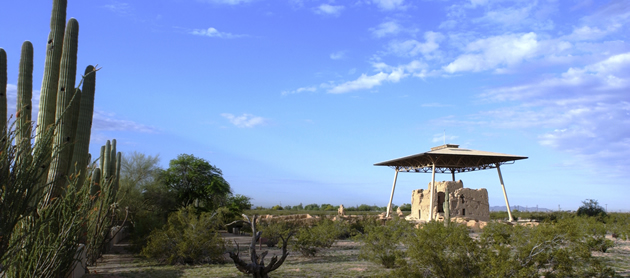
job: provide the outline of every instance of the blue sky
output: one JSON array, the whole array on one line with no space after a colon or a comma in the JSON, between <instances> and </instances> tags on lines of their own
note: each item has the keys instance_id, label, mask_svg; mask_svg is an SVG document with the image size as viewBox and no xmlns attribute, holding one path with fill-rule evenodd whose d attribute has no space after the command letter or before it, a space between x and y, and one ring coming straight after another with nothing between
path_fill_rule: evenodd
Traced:
<instances>
[{"instance_id":1,"label":"blue sky","mask_svg":"<svg viewBox=\"0 0 630 278\"><path fill-rule=\"evenodd\" d=\"M387 205L395 171L373 163L422 152L446 141L466 148L528 156L527 160L501 167L511 205L575 209L588 197L613 210L628 210L630 155L630 1L565 0L561 1L479 0L457 1L363 0L344 1L296 0L201 0L69 1L67 16L79 19L79 72L90 64L99 64L91 151L94 155L106 139L117 138L119 151L160 155L164 167L180 153L194 154L221 168L236 193L252 196L254 205L313 203ZM0 19L0 46L7 51L9 66L9 102L14 112L19 50L24 39L32 41L35 49L34 100L38 101L52 1L5 1ZM459 174L466 187L489 189L490 206L504 205L496 170ZM426 174L400 174L394 204L410 203L411 189L426 188L431 176ZM437 175L437 180L449 180L451 175Z\"/></svg>"}]
</instances>

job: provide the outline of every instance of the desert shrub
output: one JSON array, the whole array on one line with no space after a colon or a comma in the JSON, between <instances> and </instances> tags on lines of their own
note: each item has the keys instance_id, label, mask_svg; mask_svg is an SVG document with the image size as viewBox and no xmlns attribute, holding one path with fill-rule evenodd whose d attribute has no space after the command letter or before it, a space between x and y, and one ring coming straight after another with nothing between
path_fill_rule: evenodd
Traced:
<instances>
[{"instance_id":1,"label":"desert shrub","mask_svg":"<svg viewBox=\"0 0 630 278\"><path fill-rule=\"evenodd\" d=\"M350 221L350 231L352 236L360 236L367 232L366 231L367 227L379 224L382 222L377 217L371 216L366 214L351 220Z\"/></svg>"},{"instance_id":2,"label":"desert shrub","mask_svg":"<svg viewBox=\"0 0 630 278\"><path fill-rule=\"evenodd\" d=\"M583 216L596 217L600 220L603 221L603 219L606 215L604 208L600 206L596 200L590 199L589 199L582 201L583 205L578 208L577 213L578 216Z\"/></svg>"},{"instance_id":3,"label":"desert shrub","mask_svg":"<svg viewBox=\"0 0 630 278\"><path fill-rule=\"evenodd\" d=\"M479 239L479 245L482 251L479 256L482 277L609 277L615 273L612 269L603 265L599 259L592 257L587 241L592 236L579 225L584 223L577 218L566 218L558 220L555 224L547 223L532 227L518 226L511 226L494 222L485 227Z\"/></svg>"},{"instance_id":4,"label":"desert shrub","mask_svg":"<svg viewBox=\"0 0 630 278\"><path fill-rule=\"evenodd\" d=\"M258 225L258 230L263 233L261 236L267 240L266 245L269 247L275 247L280 241L281 237L287 238L290 232L295 231L298 227L299 224L297 222L283 221L260 221Z\"/></svg>"},{"instance_id":5,"label":"desert shrub","mask_svg":"<svg viewBox=\"0 0 630 278\"><path fill-rule=\"evenodd\" d=\"M411 204L407 204L406 203L402 204L399 208L402 210L400 211L411 211Z\"/></svg>"},{"instance_id":6,"label":"desert shrub","mask_svg":"<svg viewBox=\"0 0 630 278\"><path fill-rule=\"evenodd\" d=\"M614 247L614 243L612 240L606 239L607 230L607 226L603 223L592 217L581 217L575 219L576 224L585 234L585 242L591 251L606 252L610 248Z\"/></svg>"},{"instance_id":7,"label":"desert shrub","mask_svg":"<svg viewBox=\"0 0 630 278\"><path fill-rule=\"evenodd\" d=\"M365 232L358 237L363 244L360 250L359 258L371 261L387 268L394 268L397 260L404 258L404 253L400 248L401 244L412 231L413 226L403 219L395 217L391 221L387 221L384 225L374 223L365 227Z\"/></svg>"},{"instance_id":8,"label":"desert shrub","mask_svg":"<svg viewBox=\"0 0 630 278\"><path fill-rule=\"evenodd\" d=\"M415 230L407 239L408 250L407 248L408 260L398 260L401 267L396 269L393 273L398 277L475 277L480 274L479 259L478 257L481 251L476 241L469 236L469 231L465 226L456 224L450 225L446 225L442 222L432 221Z\"/></svg>"},{"instance_id":9,"label":"desert shrub","mask_svg":"<svg viewBox=\"0 0 630 278\"><path fill-rule=\"evenodd\" d=\"M193 207L189 206L180 210L168 216L168 222L163 228L155 230L150 234L147 245L142 249L142 254L148 258L156 259L161 262L165 262L169 264L182 263L191 264L223 262L222 254L225 252L225 244L218 233L214 230L214 220L211 213L203 213L197 215Z\"/></svg>"},{"instance_id":10,"label":"desert shrub","mask_svg":"<svg viewBox=\"0 0 630 278\"><path fill-rule=\"evenodd\" d=\"M626 213L609 213L607 216L605 221L608 232L612 234L614 238L620 238L626 241L630 236L630 214Z\"/></svg>"},{"instance_id":11,"label":"desert shrub","mask_svg":"<svg viewBox=\"0 0 630 278\"><path fill-rule=\"evenodd\" d=\"M298 251L305 257L314 256L319 252L324 249L330 248L335 243L339 237L341 232L343 231L342 224L338 224L328 219L323 219L311 227L305 226L300 228L297 232L294 243L292 248L297 251Z\"/></svg>"}]
</instances>

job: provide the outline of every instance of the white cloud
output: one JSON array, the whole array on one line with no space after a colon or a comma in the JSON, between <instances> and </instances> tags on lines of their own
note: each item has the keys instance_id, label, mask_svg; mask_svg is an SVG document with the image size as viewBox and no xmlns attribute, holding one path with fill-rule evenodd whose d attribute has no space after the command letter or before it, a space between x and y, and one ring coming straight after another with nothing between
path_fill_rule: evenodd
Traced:
<instances>
[{"instance_id":1,"label":"white cloud","mask_svg":"<svg viewBox=\"0 0 630 278\"><path fill-rule=\"evenodd\" d=\"M344 6L338 5L323 4L321 5L315 9L315 13L320 14L336 16L339 16L344 8Z\"/></svg>"},{"instance_id":2,"label":"white cloud","mask_svg":"<svg viewBox=\"0 0 630 278\"><path fill-rule=\"evenodd\" d=\"M607 36L612 33L616 32L621 26L619 25L609 25L603 30L597 27L583 26L578 28L574 28L573 32L569 35L562 38L564 39L573 41L594 40L598 40L603 38Z\"/></svg>"},{"instance_id":3,"label":"white cloud","mask_svg":"<svg viewBox=\"0 0 630 278\"><path fill-rule=\"evenodd\" d=\"M125 120L117 119L115 114L102 111L94 109L92 129L95 130L122 131L129 131L147 133L152 133L159 132L157 128L137 123L129 120Z\"/></svg>"},{"instance_id":4,"label":"white cloud","mask_svg":"<svg viewBox=\"0 0 630 278\"><path fill-rule=\"evenodd\" d=\"M610 56L601 61L582 67L572 67L557 76L520 85L489 90L481 97L498 101L518 101L516 106L502 108L467 116L466 122L446 119L445 123L471 126L475 125L514 129L532 129L539 133L538 140L541 145L573 154L584 165L606 167L610 172L627 173L630 168L630 124L630 81L630 52Z\"/></svg>"},{"instance_id":5,"label":"white cloud","mask_svg":"<svg viewBox=\"0 0 630 278\"><path fill-rule=\"evenodd\" d=\"M242 116L236 116L232 114L228 113L222 113L221 116L229 120L231 123L240 128L245 128L243 127L251 128L256 126L265 124L267 121L265 118L246 113L241 115Z\"/></svg>"},{"instance_id":6,"label":"white cloud","mask_svg":"<svg viewBox=\"0 0 630 278\"><path fill-rule=\"evenodd\" d=\"M111 4L103 5L102 7L110 11L122 16L127 16L132 14L132 7L128 3L124 3L115 1Z\"/></svg>"},{"instance_id":7,"label":"white cloud","mask_svg":"<svg viewBox=\"0 0 630 278\"><path fill-rule=\"evenodd\" d=\"M475 72L512 66L520 63L524 60L535 56L538 50L539 44L535 33L532 32L520 35L514 34L496 36L477 40L467 45L465 50L465 54L460 55L457 59L443 68L447 72L452 73L466 71L471 71Z\"/></svg>"},{"instance_id":8,"label":"white cloud","mask_svg":"<svg viewBox=\"0 0 630 278\"><path fill-rule=\"evenodd\" d=\"M382 63L376 63L372 65L378 73L371 75L363 74L355 80L332 86L327 92L336 94L340 93L345 93L357 90L371 89L374 87L379 86L384 82L398 83L402 79L412 75L414 76L421 77L425 76L427 65L419 61L415 60L408 64L395 67ZM327 87L330 85L326 84L323 86Z\"/></svg>"},{"instance_id":9,"label":"white cloud","mask_svg":"<svg viewBox=\"0 0 630 278\"><path fill-rule=\"evenodd\" d=\"M387 47L388 52L399 56L406 57L413 57L421 54L428 58L431 58L430 54L435 51L439 48L439 44L445 37L440 33L429 31L424 33L425 42L420 42L414 39L402 41L395 40L390 42Z\"/></svg>"},{"instance_id":10,"label":"white cloud","mask_svg":"<svg viewBox=\"0 0 630 278\"><path fill-rule=\"evenodd\" d=\"M372 0L372 2L376 5L382 10L388 11L393 10L403 10L407 8L405 4L405 0Z\"/></svg>"},{"instance_id":11,"label":"white cloud","mask_svg":"<svg viewBox=\"0 0 630 278\"><path fill-rule=\"evenodd\" d=\"M235 5L247 3L254 1L252 0L199 0L197 1L203 2L217 4Z\"/></svg>"},{"instance_id":12,"label":"white cloud","mask_svg":"<svg viewBox=\"0 0 630 278\"><path fill-rule=\"evenodd\" d=\"M289 91L284 91L280 94L284 95L295 94L305 92L314 92L318 89L315 87L301 87L295 90Z\"/></svg>"},{"instance_id":13,"label":"white cloud","mask_svg":"<svg viewBox=\"0 0 630 278\"><path fill-rule=\"evenodd\" d=\"M225 38L229 39L233 38L246 37L246 35L238 35L225 32L221 32L216 29L212 27L211 27L207 29L195 29L190 32L190 34L201 36L213 37L218 38Z\"/></svg>"},{"instance_id":14,"label":"white cloud","mask_svg":"<svg viewBox=\"0 0 630 278\"><path fill-rule=\"evenodd\" d=\"M604 93L611 91L630 89L630 52L611 56L604 60L581 68L570 68L559 76L545 79L535 83L516 86L499 88L490 90L481 96L485 98L499 101L527 99L545 95L548 100L551 95L555 100L562 99L564 104L568 103L567 97L573 104L577 101L584 100L584 97L591 101L602 101L599 98L607 96Z\"/></svg>"},{"instance_id":15,"label":"white cloud","mask_svg":"<svg viewBox=\"0 0 630 278\"><path fill-rule=\"evenodd\" d=\"M389 21L379 24L376 28L372 28L368 29L372 32L373 37L380 38L390 35L395 35L401 32L403 29L397 22L393 21Z\"/></svg>"},{"instance_id":16,"label":"white cloud","mask_svg":"<svg viewBox=\"0 0 630 278\"><path fill-rule=\"evenodd\" d=\"M332 53L331 52L330 57L331 59L336 60L342 59L346 57L346 51L340 51Z\"/></svg>"}]
</instances>

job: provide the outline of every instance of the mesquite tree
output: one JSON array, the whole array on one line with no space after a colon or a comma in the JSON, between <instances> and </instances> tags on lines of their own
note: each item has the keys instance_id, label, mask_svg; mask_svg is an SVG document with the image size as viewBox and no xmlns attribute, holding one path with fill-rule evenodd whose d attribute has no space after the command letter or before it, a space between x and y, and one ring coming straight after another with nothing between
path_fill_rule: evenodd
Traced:
<instances>
[{"instance_id":1,"label":"mesquite tree","mask_svg":"<svg viewBox=\"0 0 630 278\"><path fill-rule=\"evenodd\" d=\"M292 232L288 234L286 238L280 236L283 242L282 255L279 261L277 256L273 256L267 266L265 266L264 259L268 252L267 250L260 255L257 255L255 247L262 234L260 231L257 232L255 224L258 217L257 214L253 216L251 222L248 216L243 214L243 217L248 221L244 222L251 225L252 233L252 240L249 248L249 252L251 256L251 263L247 263L239 258L239 245L235 242L237 249L236 253L229 252L230 257L234 262L238 270L255 278L267 278L269 273L275 270L281 266L289 254L287 251L287 245L290 238L293 234Z\"/></svg>"}]
</instances>

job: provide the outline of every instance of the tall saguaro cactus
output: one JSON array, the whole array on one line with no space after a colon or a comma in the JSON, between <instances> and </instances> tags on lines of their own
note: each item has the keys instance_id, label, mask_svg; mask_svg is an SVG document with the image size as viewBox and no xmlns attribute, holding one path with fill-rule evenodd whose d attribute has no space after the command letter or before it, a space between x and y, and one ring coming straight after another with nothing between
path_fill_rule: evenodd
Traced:
<instances>
[{"instance_id":1,"label":"tall saguaro cactus","mask_svg":"<svg viewBox=\"0 0 630 278\"><path fill-rule=\"evenodd\" d=\"M7 129L7 94L6 90L7 86L7 58L6 51L0 47L0 141L6 135Z\"/></svg>"},{"instance_id":2,"label":"tall saguaro cactus","mask_svg":"<svg viewBox=\"0 0 630 278\"><path fill-rule=\"evenodd\" d=\"M46 58L39 105L40 109L38 116L38 124L36 132L36 141L43 134L46 129L52 125L55 121L57 95L59 76L59 72L63 47L64 33L66 21L66 14L67 0L53 0L53 6L50 27L51 29L48 38L46 52Z\"/></svg>"},{"instance_id":3,"label":"tall saguaro cactus","mask_svg":"<svg viewBox=\"0 0 630 278\"><path fill-rule=\"evenodd\" d=\"M82 185L86 177L84 171L82 171L89 162L89 146L90 140L94 106L95 84L96 72L94 72L94 67L90 65L85 70L83 89L81 93L80 103L76 128L76 139L72 156L70 173L74 173L79 172L79 184Z\"/></svg>"},{"instance_id":4,"label":"tall saguaro cactus","mask_svg":"<svg viewBox=\"0 0 630 278\"><path fill-rule=\"evenodd\" d=\"M79 26L77 20L73 18L69 20L64 36L62 57L60 67L59 84L57 93L56 112L56 129L53 147L56 150L57 154L51 163L48 178L48 184L52 184L49 193L48 200L53 196L57 196L66 181L67 175L67 171L70 161L70 148L69 144L74 141L74 134L71 133L71 127L72 119L71 114L66 111L73 97L75 91L74 87L76 79L76 68Z\"/></svg>"},{"instance_id":5,"label":"tall saguaro cactus","mask_svg":"<svg viewBox=\"0 0 630 278\"><path fill-rule=\"evenodd\" d=\"M29 150L25 149L22 149L21 153L25 155L30 152L31 121L32 105L32 86L33 64L33 47L31 41L25 41L22 46L20 59L17 92L17 111L16 116L18 132L16 135L16 143L20 145L22 148L29 148Z\"/></svg>"}]
</instances>

